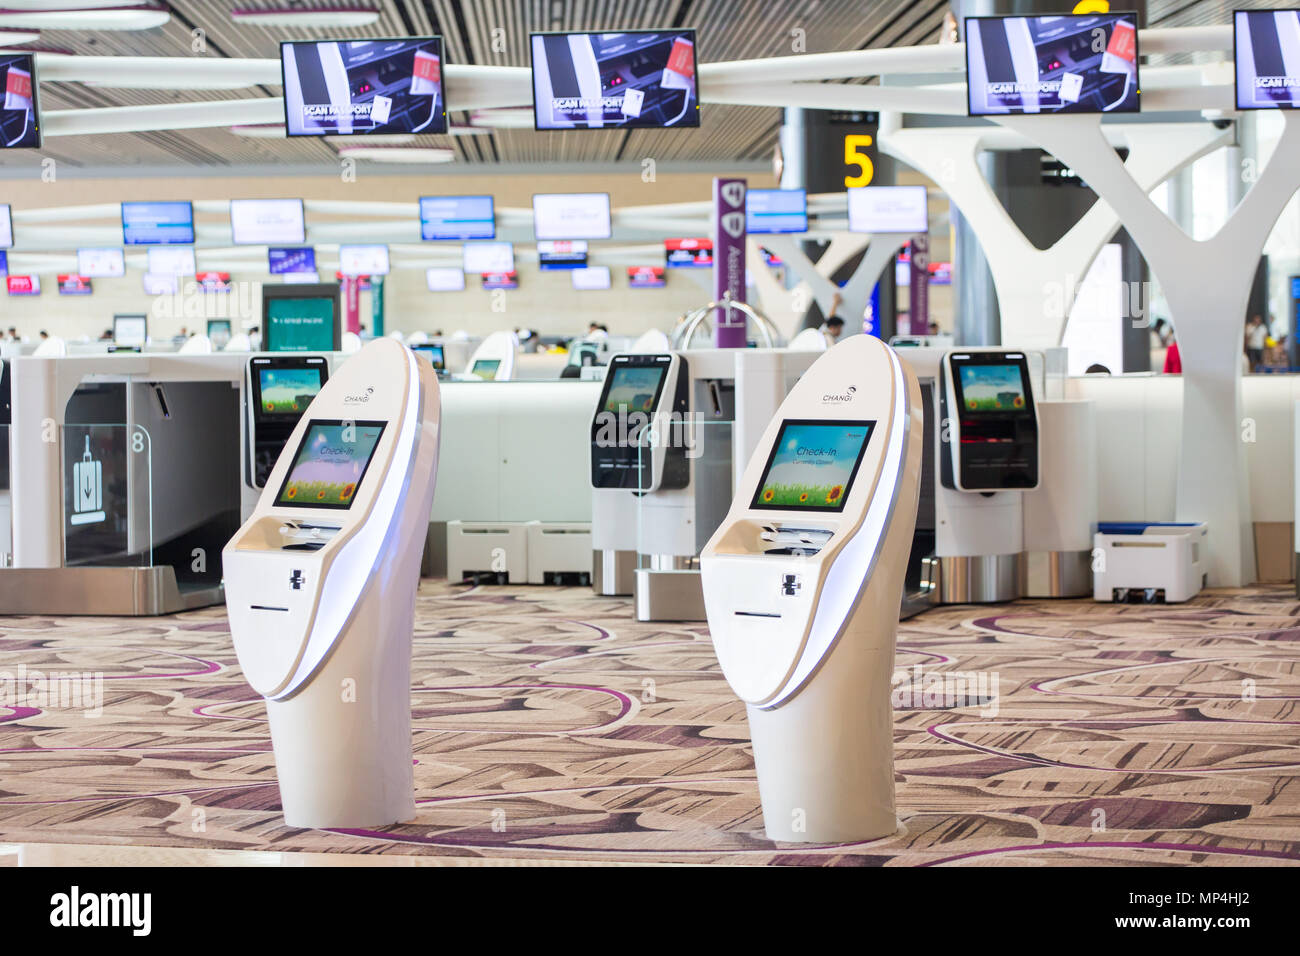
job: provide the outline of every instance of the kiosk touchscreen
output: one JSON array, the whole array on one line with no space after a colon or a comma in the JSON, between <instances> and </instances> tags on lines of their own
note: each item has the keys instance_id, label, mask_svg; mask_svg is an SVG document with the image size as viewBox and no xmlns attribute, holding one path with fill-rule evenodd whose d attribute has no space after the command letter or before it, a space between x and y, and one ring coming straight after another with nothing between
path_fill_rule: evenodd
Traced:
<instances>
[{"instance_id":1,"label":"kiosk touchscreen","mask_svg":"<svg viewBox=\"0 0 1300 956\"><path fill-rule=\"evenodd\" d=\"M415 599L437 468L440 398L434 370L396 341L380 338L350 358L307 405L272 470L253 514L222 552L231 631L240 665L251 687L265 697L286 824L298 827L375 827L410 819L414 814L411 748L410 665ZM261 392L268 404L291 409L306 394L291 387Z\"/></svg>"},{"instance_id":2,"label":"kiosk touchscreen","mask_svg":"<svg viewBox=\"0 0 1300 956\"><path fill-rule=\"evenodd\" d=\"M591 477L593 489L617 489L643 492L685 488L690 474L683 431L688 405L689 376L684 358L671 354L619 354L611 359L591 428Z\"/></svg>"},{"instance_id":3,"label":"kiosk touchscreen","mask_svg":"<svg viewBox=\"0 0 1300 956\"><path fill-rule=\"evenodd\" d=\"M1038 424L1027 357L1024 352L992 350L951 351L944 357L940 371L940 420L949 424L948 453L940 456L940 478L944 487L969 492L990 492L1037 488L1039 471Z\"/></svg>"},{"instance_id":4,"label":"kiosk touchscreen","mask_svg":"<svg viewBox=\"0 0 1300 956\"><path fill-rule=\"evenodd\" d=\"M440 344L426 343L421 343L412 346L413 351L418 355L428 360L435 370L440 374L446 371L444 347Z\"/></svg>"},{"instance_id":5,"label":"kiosk touchscreen","mask_svg":"<svg viewBox=\"0 0 1300 956\"><path fill-rule=\"evenodd\" d=\"M498 359L481 359L476 361L471 365L470 374L485 381L492 381L496 379L502 362Z\"/></svg>"},{"instance_id":6,"label":"kiosk touchscreen","mask_svg":"<svg viewBox=\"0 0 1300 956\"><path fill-rule=\"evenodd\" d=\"M880 837L895 832L891 690L896 630L916 515L922 464L922 407L918 380L889 347L870 335L851 336L819 357L786 397L764 433L741 478L730 511L700 555L701 576L710 632L728 684L746 702L766 831L776 841L842 842Z\"/></svg>"},{"instance_id":7,"label":"kiosk touchscreen","mask_svg":"<svg viewBox=\"0 0 1300 956\"><path fill-rule=\"evenodd\" d=\"M249 426L250 444L248 459L248 482L253 488L264 488L275 464L303 414L323 388L328 378L328 362L322 355L253 356L248 363Z\"/></svg>"}]
</instances>

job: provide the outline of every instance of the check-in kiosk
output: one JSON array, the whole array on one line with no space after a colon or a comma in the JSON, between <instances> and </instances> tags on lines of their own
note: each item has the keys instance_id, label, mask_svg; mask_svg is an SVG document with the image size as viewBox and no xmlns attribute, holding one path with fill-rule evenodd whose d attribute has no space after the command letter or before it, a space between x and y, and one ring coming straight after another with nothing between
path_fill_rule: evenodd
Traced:
<instances>
[{"instance_id":1,"label":"check-in kiosk","mask_svg":"<svg viewBox=\"0 0 1300 956\"><path fill-rule=\"evenodd\" d=\"M518 350L518 339L514 332L500 331L488 335L472 354L461 378L471 380L496 381L507 381L512 379L514 373L516 354Z\"/></svg>"},{"instance_id":2,"label":"check-in kiosk","mask_svg":"<svg viewBox=\"0 0 1300 956\"><path fill-rule=\"evenodd\" d=\"M270 473L302 416L328 380L328 361L324 355L257 355L249 359L247 376L248 440L245 481L251 488L260 489L265 487Z\"/></svg>"},{"instance_id":3,"label":"check-in kiosk","mask_svg":"<svg viewBox=\"0 0 1300 956\"><path fill-rule=\"evenodd\" d=\"M900 602L916 512L922 461L922 407L917 377L879 339L859 334L823 353L780 405L743 473L730 511L700 555L704 595L710 631L725 677L747 707L766 833L772 840L842 842L880 837L895 831L891 683Z\"/></svg>"},{"instance_id":4,"label":"check-in kiosk","mask_svg":"<svg viewBox=\"0 0 1300 956\"><path fill-rule=\"evenodd\" d=\"M685 360L677 353L619 354L611 359L591 427L591 449L593 586L598 595L632 594L637 546L637 497L653 492L684 489L691 478L684 431L689 404L689 374Z\"/></svg>"},{"instance_id":5,"label":"check-in kiosk","mask_svg":"<svg viewBox=\"0 0 1300 956\"><path fill-rule=\"evenodd\" d=\"M374 827L412 818L414 810L411 746L410 667L415 597L437 466L440 411L439 389L432 368L396 341L383 339L371 343L339 369L307 408L270 475L255 512L224 548L223 559L230 627L241 668L252 688L265 697L286 824L299 827Z\"/></svg>"},{"instance_id":6,"label":"check-in kiosk","mask_svg":"<svg viewBox=\"0 0 1300 956\"><path fill-rule=\"evenodd\" d=\"M998 602L1019 598L1024 574L1023 492L1039 486L1039 426L1027 353L1000 349L965 349L945 353L940 365L940 398L938 458L940 487L936 489L936 552L940 565L940 599L943 603Z\"/></svg>"}]
</instances>

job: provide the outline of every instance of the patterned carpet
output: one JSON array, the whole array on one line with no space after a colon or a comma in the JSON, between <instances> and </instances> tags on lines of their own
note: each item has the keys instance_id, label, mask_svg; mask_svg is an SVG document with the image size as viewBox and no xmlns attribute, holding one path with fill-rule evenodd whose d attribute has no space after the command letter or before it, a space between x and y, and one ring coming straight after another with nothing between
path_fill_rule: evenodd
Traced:
<instances>
[{"instance_id":1,"label":"patterned carpet","mask_svg":"<svg viewBox=\"0 0 1300 956\"><path fill-rule=\"evenodd\" d=\"M1192 604L1160 608L1046 601L935 610L901 625L895 737L900 834L868 844L821 847L772 844L763 835L743 708L722 679L704 625L637 624L628 600L594 598L588 588L460 588L426 580L418 606L413 691L418 819L380 832L291 831L282 825L264 708L241 679L220 608L153 620L0 618L0 671L103 671L103 714L6 700L0 715L0 840L462 856L507 859L818 865L1220 865L1300 863L1300 607L1289 587L1208 592ZM988 680L979 699L947 699L937 676L972 671Z\"/></svg>"}]
</instances>

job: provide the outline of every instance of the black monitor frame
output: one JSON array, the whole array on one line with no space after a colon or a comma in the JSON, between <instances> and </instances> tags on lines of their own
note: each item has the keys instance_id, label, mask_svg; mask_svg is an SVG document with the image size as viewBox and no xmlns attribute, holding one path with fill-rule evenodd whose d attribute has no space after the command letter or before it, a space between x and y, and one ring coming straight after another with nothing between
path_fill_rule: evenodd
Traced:
<instances>
[{"instance_id":1,"label":"black monitor frame","mask_svg":"<svg viewBox=\"0 0 1300 956\"><path fill-rule=\"evenodd\" d=\"M270 303L278 299L330 299L333 303L334 313L332 351L341 350L342 331L341 290L338 283L290 283L282 285L262 285L262 322L261 326L262 342L261 350L267 352L275 351L272 328L269 318Z\"/></svg>"}]
</instances>

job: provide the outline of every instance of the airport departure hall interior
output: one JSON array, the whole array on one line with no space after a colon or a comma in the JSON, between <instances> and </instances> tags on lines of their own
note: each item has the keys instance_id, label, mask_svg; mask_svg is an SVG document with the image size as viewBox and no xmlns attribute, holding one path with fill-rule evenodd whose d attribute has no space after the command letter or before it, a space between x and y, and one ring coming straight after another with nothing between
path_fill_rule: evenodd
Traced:
<instances>
[{"instance_id":1,"label":"airport departure hall interior","mask_svg":"<svg viewBox=\"0 0 1300 956\"><path fill-rule=\"evenodd\" d=\"M41 867L622 866L961 868L1251 870L1300 865L1300 629L1296 465L1300 447L1300 10L1257 1L656 0L634 3L414 0L6 0L0 6L0 430L0 865Z\"/></svg>"}]
</instances>

